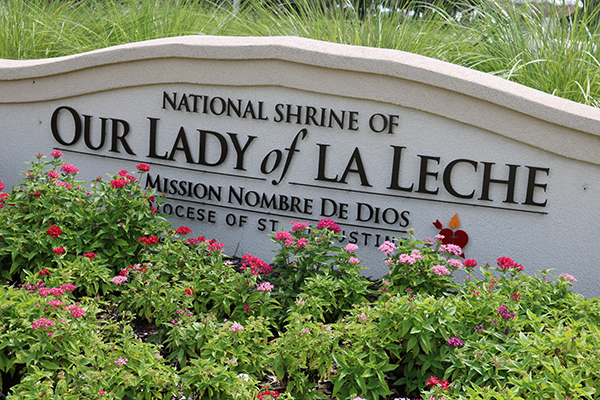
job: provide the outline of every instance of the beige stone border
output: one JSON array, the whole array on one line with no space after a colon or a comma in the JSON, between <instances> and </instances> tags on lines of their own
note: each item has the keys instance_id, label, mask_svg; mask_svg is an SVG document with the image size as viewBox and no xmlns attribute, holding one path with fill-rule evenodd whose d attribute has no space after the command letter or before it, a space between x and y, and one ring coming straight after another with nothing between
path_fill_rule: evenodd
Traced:
<instances>
[{"instance_id":1,"label":"beige stone border","mask_svg":"<svg viewBox=\"0 0 600 400\"><path fill-rule=\"evenodd\" d=\"M61 58L23 61L0 60L0 104L39 102L127 87L158 84L183 83L237 86L275 86L353 98L379 101L428 112L493 132L559 155L600 165L600 110L543 93L494 76L414 54L392 50L343 45L294 37L238 37L186 36L129 44Z\"/></svg>"}]
</instances>

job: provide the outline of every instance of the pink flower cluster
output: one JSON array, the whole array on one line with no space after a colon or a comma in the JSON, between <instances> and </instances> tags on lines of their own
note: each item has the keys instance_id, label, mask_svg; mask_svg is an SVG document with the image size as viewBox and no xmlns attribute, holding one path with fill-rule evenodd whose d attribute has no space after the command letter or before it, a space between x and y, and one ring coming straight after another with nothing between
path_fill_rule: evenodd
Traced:
<instances>
[{"instance_id":1,"label":"pink flower cluster","mask_svg":"<svg viewBox=\"0 0 600 400\"><path fill-rule=\"evenodd\" d=\"M416 249L412 251L410 255L406 253L401 254L398 259L398 263L405 264L413 265L414 263L423 257L418 249Z\"/></svg>"},{"instance_id":2,"label":"pink flower cluster","mask_svg":"<svg viewBox=\"0 0 600 400\"><path fill-rule=\"evenodd\" d=\"M55 323L51 320L46 318L42 318L34 321L33 321L32 325L32 329L47 328L52 327L50 326L55 326Z\"/></svg>"},{"instance_id":3,"label":"pink flower cluster","mask_svg":"<svg viewBox=\"0 0 600 400\"><path fill-rule=\"evenodd\" d=\"M64 307L64 309L69 311L74 318L79 318L77 317L85 316L86 313L85 312L82 308L77 305L74 304L74 305Z\"/></svg>"},{"instance_id":4,"label":"pink flower cluster","mask_svg":"<svg viewBox=\"0 0 600 400\"><path fill-rule=\"evenodd\" d=\"M56 150L52 152L51 153L50 155L54 158L59 158L64 154L60 151Z\"/></svg>"},{"instance_id":5,"label":"pink flower cluster","mask_svg":"<svg viewBox=\"0 0 600 400\"><path fill-rule=\"evenodd\" d=\"M353 254L358 248L358 246L356 244L352 244L352 243L345 246L345 250L350 254Z\"/></svg>"},{"instance_id":6,"label":"pink flower cluster","mask_svg":"<svg viewBox=\"0 0 600 400\"><path fill-rule=\"evenodd\" d=\"M441 276L445 276L450 275L450 271L444 266L440 265L436 265L431 268L431 269L436 275Z\"/></svg>"},{"instance_id":7,"label":"pink flower cluster","mask_svg":"<svg viewBox=\"0 0 600 400\"><path fill-rule=\"evenodd\" d=\"M564 273L559 276L560 280L561 279L567 280L571 282L575 282L578 280L571 275Z\"/></svg>"},{"instance_id":8,"label":"pink flower cluster","mask_svg":"<svg viewBox=\"0 0 600 400\"><path fill-rule=\"evenodd\" d=\"M350 264L355 265L359 264L361 261L361 260L355 257L350 257L349 262Z\"/></svg>"},{"instance_id":9,"label":"pink flower cluster","mask_svg":"<svg viewBox=\"0 0 600 400\"><path fill-rule=\"evenodd\" d=\"M270 292L274 289L274 285L273 285L269 282L264 282L257 286L257 291L264 292Z\"/></svg>"},{"instance_id":10,"label":"pink flower cluster","mask_svg":"<svg viewBox=\"0 0 600 400\"><path fill-rule=\"evenodd\" d=\"M386 241L381 245L380 245L378 249L384 253L386 255L394 254L396 249L394 242Z\"/></svg>"},{"instance_id":11,"label":"pink flower cluster","mask_svg":"<svg viewBox=\"0 0 600 400\"><path fill-rule=\"evenodd\" d=\"M60 171L65 173L66 174L76 175L79 171L79 169L73 165L69 164L64 164L60 169Z\"/></svg>"},{"instance_id":12,"label":"pink flower cluster","mask_svg":"<svg viewBox=\"0 0 600 400\"><path fill-rule=\"evenodd\" d=\"M238 323L234 323L229 327L229 331L233 332L237 332L236 333L241 331L245 328L240 324Z\"/></svg>"},{"instance_id":13,"label":"pink flower cluster","mask_svg":"<svg viewBox=\"0 0 600 400\"><path fill-rule=\"evenodd\" d=\"M291 241L293 244L293 238L290 232L286 231L280 231L275 234L274 238L279 241L283 241L287 244L283 244L286 246L289 246L288 241Z\"/></svg>"},{"instance_id":14,"label":"pink flower cluster","mask_svg":"<svg viewBox=\"0 0 600 400\"><path fill-rule=\"evenodd\" d=\"M72 189L72 185L67 182L62 181L58 180L56 180L55 183L57 186L64 187L67 189Z\"/></svg>"},{"instance_id":15,"label":"pink flower cluster","mask_svg":"<svg viewBox=\"0 0 600 400\"><path fill-rule=\"evenodd\" d=\"M470 268L474 267L478 265L477 261L472 259L466 259L463 264L466 268Z\"/></svg>"},{"instance_id":16,"label":"pink flower cluster","mask_svg":"<svg viewBox=\"0 0 600 400\"><path fill-rule=\"evenodd\" d=\"M128 361L129 360L125 357L121 357L114 361L115 365L119 366L126 365Z\"/></svg>"},{"instance_id":17,"label":"pink flower cluster","mask_svg":"<svg viewBox=\"0 0 600 400\"><path fill-rule=\"evenodd\" d=\"M58 172L54 171L50 171L45 175L51 180L59 178L59 176Z\"/></svg>"},{"instance_id":18,"label":"pink flower cluster","mask_svg":"<svg viewBox=\"0 0 600 400\"><path fill-rule=\"evenodd\" d=\"M517 315L513 312L512 311L508 311L508 307L506 305L502 305L497 311L498 311L498 316L502 317L503 319L510 320L515 318L516 316Z\"/></svg>"},{"instance_id":19,"label":"pink flower cluster","mask_svg":"<svg viewBox=\"0 0 600 400\"><path fill-rule=\"evenodd\" d=\"M120 285L126 282L127 282L128 279L127 276L118 275L118 276L113 277L112 280L115 284Z\"/></svg>"},{"instance_id":20,"label":"pink flower cluster","mask_svg":"<svg viewBox=\"0 0 600 400\"><path fill-rule=\"evenodd\" d=\"M1 180L0 183L0 191L4 189L5 186L4 185Z\"/></svg>"},{"instance_id":21,"label":"pink flower cluster","mask_svg":"<svg viewBox=\"0 0 600 400\"><path fill-rule=\"evenodd\" d=\"M304 246L308 245L309 243L308 239L304 238L300 238L296 243L297 249L301 249Z\"/></svg>"},{"instance_id":22,"label":"pink flower cluster","mask_svg":"<svg viewBox=\"0 0 600 400\"><path fill-rule=\"evenodd\" d=\"M459 256L462 254L462 249L460 246L452 244L442 244L441 246L440 244L439 252L447 252L454 255Z\"/></svg>"},{"instance_id":23,"label":"pink flower cluster","mask_svg":"<svg viewBox=\"0 0 600 400\"><path fill-rule=\"evenodd\" d=\"M464 345L464 343L459 338L455 337L451 337L451 338L447 340L448 345L452 347L463 347Z\"/></svg>"},{"instance_id":24,"label":"pink flower cluster","mask_svg":"<svg viewBox=\"0 0 600 400\"><path fill-rule=\"evenodd\" d=\"M47 297L50 294L56 297L63 295L67 292L73 292L76 288L74 285L70 284L64 284L57 288L53 288L41 287L38 290L38 294L43 297Z\"/></svg>"},{"instance_id":25,"label":"pink flower cluster","mask_svg":"<svg viewBox=\"0 0 600 400\"><path fill-rule=\"evenodd\" d=\"M47 302L49 303L48 304L54 309L60 308L63 304L64 303L60 300L51 300Z\"/></svg>"},{"instance_id":26,"label":"pink flower cluster","mask_svg":"<svg viewBox=\"0 0 600 400\"><path fill-rule=\"evenodd\" d=\"M341 232L341 228L332 220L329 218L325 218L321 220L320 220L317 225L317 229L327 229L332 231L337 234Z\"/></svg>"},{"instance_id":27,"label":"pink flower cluster","mask_svg":"<svg viewBox=\"0 0 600 400\"><path fill-rule=\"evenodd\" d=\"M137 165L136 164L136 169L141 172L149 172L150 170L150 166L147 164L141 163Z\"/></svg>"},{"instance_id":28,"label":"pink flower cluster","mask_svg":"<svg viewBox=\"0 0 600 400\"><path fill-rule=\"evenodd\" d=\"M305 222L291 221L292 227L292 231L297 232L301 232L308 228L309 226L309 224Z\"/></svg>"}]
</instances>

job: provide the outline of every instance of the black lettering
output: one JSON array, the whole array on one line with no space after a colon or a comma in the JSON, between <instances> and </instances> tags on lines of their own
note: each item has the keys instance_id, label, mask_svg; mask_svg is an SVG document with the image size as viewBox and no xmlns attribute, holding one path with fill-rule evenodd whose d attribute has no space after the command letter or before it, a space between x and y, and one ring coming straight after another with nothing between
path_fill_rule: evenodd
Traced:
<instances>
[{"instance_id":1,"label":"black lettering","mask_svg":"<svg viewBox=\"0 0 600 400\"><path fill-rule=\"evenodd\" d=\"M61 106L56 109L53 113L51 119L51 129L53 136L57 142L63 145L68 146L75 144L79 139L81 135L82 127L82 123L79 115L73 108L65 106ZM73 139L69 142L63 139L59 132L58 125L58 116L63 109L67 111L71 114L75 126L74 127Z\"/></svg>"},{"instance_id":2,"label":"black lettering","mask_svg":"<svg viewBox=\"0 0 600 400\"><path fill-rule=\"evenodd\" d=\"M273 120L275 122L279 122L283 121L284 116L282 110L281 110L284 106L284 105L280 103L275 106L275 111L277 115Z\"/></svg>"},{"instance_id":3,"label":"black lettering","mask_svg":"<svg viewBox=\"0 0 600 400\"><path fill-rule=\"evenodd\" d=\"M162 193L163 190L162 190L160 182L160 175L157 175L155 180L153 181L150 173L146 173L146 185L144 186L148 187L153 188L157 190L157 192Z\"/></svg>"},{"instance_id":4,"label":"black lettering","mask_svg":"<svg viewBox=\"0 0 600 400\"><path fill-rule=\"evenodd\" d=\"M415 192L433 194L437 194L440 188L436 188L433 192L433 190L427 190L427 179L429 176L434 177L437 181L438 172L434 172L428 171L428 167L429 161L433 160L439 164L440 158L441 157L437 157L418 155L421 159L421 163L419 181L419 189Z\"/></svg>"},{"instance_id":5,"label":"black lettering","mask_svg":"<svg viewBox=\"0 0 600 400\"><path fill-rule=\"evenodd\" d=\"M491 173L492 167L496 163L488 162L482 162L484 165L484 174L482 186L482 192L481 197L477 200L483 200L492 201L489 197L490 184L494 183L507 185L507 192L506 199L502 202L507 203L512 203L517 204L514 200L517 167L518 169L519 165L506 164L509 168L509 175L508 179L504 180L500 179L491 179Z\"/></svg>"},{"instance_id":6,"label":"black lettering","mask_svg":"<svg viewBox=\"0 0 600 400\"><path fill-rule=\"evenodd\" d=\"M454 188L452 182L452 171L455 166L459 163L467 163L473 166L475 171L477 171L477 162L472 160L464 159L456 159L449 163L444 170L443 179L444 188L452 195L459 198L473 198L475 193L475 189L468 195L458 193Z\"/></svg>"},{"instance_id":7,"label":"black lettering","mask_svg":"<svg viewBox=\"0 0 600 400\"><path fill-rule=\"evenodd\" d=\"M526 200L523 204L536 206L545 207L547 203L547 199L542 203L533 201L534 193L535 189L538 188L542 189L545 193L547 188L547 183L540 183L536 182L537 174L539 171L544 172L549 176L549 168L542 168L538 167L526 166L529 170L527 187L526 196Z\"/></svg>"},{"instance_id":8,"label":"black lettering","mask_svg":"<svg viewBox=\"0 0 600 400\"><path fill-rule=\"evenodd\" d=\"M231 116L231 112L233 111L233 112L238 118L241 117L241 106L242 100L240 99L237 100L237 107L232 100L228 98L227 103L227 116Z\"/></svg>"},{"instance_id":9,"label":"black lettering","mask_svg":"<svg viewBox=\"0 0 600 400\"><path fill-rule=\"evenodd\" d=\"M244 155L248 147L253 140L257 138L257 136L249 136L248 134L248 139L243 147L241 147L237 137L237 133L231 133L227 132L231 139L235 149L237 157L236 165L234 169L242 170L246 170L244 167Z\"/></svg>"},{"instance_id":10,"label":"black lettering","mask_svg":"<svg viewBox=\"0 0 600 400\"><path fill-rule=\"evenodd\" d=\"M171 150L170 155L167 159L172 161L175 160L175 156L178 151L184 151L187 163L194 163L194 162L188 142L186 133L183 127L181 127Z\"/></svg>"},{"instance_id":11,"label":"black lettering","mask_svg":"<svg viewBox=\"0 0 600 400\"><path fill-rule=\"evenodd\" d=\"M408 192L412 192L414 186L414 182L410 187L401 187L399 183L400 168L402 151L406 146L398 146L390 145L394 149L394 153L392 167L392 174L390 186L387 188L390 189L404 191Z\"/></svg>"},{"instance_id":12,"label":"black lettering","mask_svg":"<svg viewBox=\"0 0 600 400\"><path fill-rule=\"evenodd\" d=\"M338 182L338 175L334 178L327 178L325 175L326 159L326 155L328 144L317 144L319 147L319 160L317 177L314 179L317 180L331 182Z\"/></svg>"},{"instance_id":13,"label":"black lettering","mask_svg":"<svg viewBox=\"0 0 600 400\"><path fill-rule=\"evenodd\" d=\"M93 146L91 139L91 124L92 116L87 115L83 115L84 119L84 140L87 147L93 150L98 150L102 148L105 143L105 139L107 131L106 126L106 121L109 119L100 117L101 123L101 135L100 144L97 146Z\"/></svg>"},{"instance_id":14,"label":"black lettering","mask_svg":"<svg viewBox=\"0 0 600 400\"><path fill-rule=\"evenodd\" d=\"M171 106L173 110L176 110L177 93L175 92L173 92L173 98L171 99L167 93L163 91L163 104L162 108L165 109L166 109L166 105L168 102Z\"/></svg>"},{"instance_id":15,"label":"black lettering","mask_svg":"<svg viewBox=\"0 0 600 400\"><path fill-rule=\"evenodd\" d=\"M200 142L199 159L198 164L202 165L211 166L217 166L223 163L227 157L228 151L228 147L226 138L217 132L197 129L200 134ZM215 162L211 163L206 160L207 140L207 135L210 135L218 139L220 146L220 154L219 159Z\"/></svg>"},{"instance_id":16,"label":"black lettering","mask_svg":"<svg viewBox=\"0 0 600 400\"><path fill-rule=\"evenodd\" d=\"M156 154L156 147L157 127L157 123L159 120L158 118L154 118L148 117L150 121L150 134L149 136L150 140L149 147L149 153L147 157L152 158L163 159L167 159L168 153L163 154L165 155L160 156Z\"/></svg>"},{"instance_id":17,"label":"black lettering","mask_svg":"<svg viewBox=\"0 0 600 400\"><path fill-rule=\"evenodd\" d=\"M260 231L264 231L266 228L266 224L265 226L266 219L264 218L260 218L258 221L258 225L257 229Z\"/></svg>"},{"instance_id":18,"label":"black lettering","mask_svg":"<svg viewBox=\"0 0 600 400\"><path fill-rule=\"evenodd\" d=\"M181 111L181 109L183 106L188 113L190 110L188 103L186 94L183 94L181 100L177 109L177 111Z\"/></svg>"},{"instance_id":19,"label":"black lettering","mask_svg":"<svg viewBox=\"0 0 600 400\"><path fill-rule=\"evenodd\" d=\"M371 186L367 179L366 173L361 157L360 152L358 147L356 147L346 167L342 176L338 182L344 183L348 183L346 181L347 176L350 172L354 173L358 173L360 177L362 186ZM356 163L356 168L351 168L353 163Z\"/></svg>"},{"instance_id":20,"label":"black lettering","mask_svg":"<svg viewBox=\"0 0 600 400\"><path fill-rule=\"evenodd\" d=\"M130 130L128 122L124 120L111 118L112 124L112 143L110 151L113 152L119 152L118 147L119 141L127 153L131 155L136 155L129 146L125 138L129 133ZM123 131L122 136L118 134L119 130L119 126L123 126Z\"/></svg>"}]
</instances>

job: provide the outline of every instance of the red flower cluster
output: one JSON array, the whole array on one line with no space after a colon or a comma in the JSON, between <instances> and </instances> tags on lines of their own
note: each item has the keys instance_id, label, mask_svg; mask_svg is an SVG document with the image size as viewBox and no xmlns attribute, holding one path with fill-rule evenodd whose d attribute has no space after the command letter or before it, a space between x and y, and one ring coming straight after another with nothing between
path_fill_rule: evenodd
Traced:
<instances>
[{"instance_id":1,"label":"red flower cluster","mask_svg":"<svg viewBox=\"0 0 600 400\"><path fill-rule=\"evenodd\" d=\"M92 252L88 252L90 253L86 253L82 256L85 257L89 258L87 259L93 260L96 256L96 254Z\"/></svg>"},{"instance_id":2,"label":"red flower cluster","mask_svg":"<svg viewBox=\"0 0 600 400\"><path fill-rule=\"evenodd\" d=\"M192 231L189 227L184 226L180 226L175 232L177 234L181 235L185 235L193 232Z\"/></svg>"},{"instance_id":3,"label":"red flower cluster","mask_svg":"<svg viewBox=\"0 0 600 400\"><path fill-rule=\"evenodd\" d=\"M474 267L478 265L477 261L472 259L468 259L464 261L463 264L466 268L470 268Z\"/></svg>"},{"instance_id":4,"label":"red flower cluster","mask_svg":"<svg viewBox=\"0 0 600 400\"><path fill-rule=\"evenodd\" d=\"M3 192L1 193L0 194L0 208L4 207L5 196L6 197L10 196L9 195L8 193Z\"/></svg>"},{"instance_id":5,"label":"red flower cluster","mask_svg":"<svg viewBox=\"0 0 600 400\"><path fill-rule=\"evenodd\" d=\"M118 178L120 179L111 180L111 182L110 183L113 188L119 189L126 185L130 183L130 181L126 179L122 178Z\"/></svg>"},{"instance_id":6,"label":"red flower cluster","mask_svg":"<svg viewBox=\"0 0 600 400\"><path fill-rule=\"evenodd\" d=\"M224 245L223 243L217 243L216 239L210 239L212 240L208 241L209 246L208 249L209 252L213 252L221 249L225 246Z\"/></svg>"},{"instance_id":7,"label":"red flower cluster","mask_svg":"<svg viewBox=\"0 0 600 400\"><path fill-rule=\"evenodd\" d=\"M497 259L497 263L500 268L505 272L511 269L515 270L520 272L524 270L523 266L514 262L511 258L507 257L501 257Z\"/></svg>"},{"instance_id":8,"label":"red flower cluster","mask_svg":"<svg viewBox=\"0 0 600 400\"><path fill-rule=\"evenodd\" d=\"M240 268L241 270L245 270L250 268L251 274L255 275L259 274L266 274L270 273L273 269L273 267L267 264L262 260L260 258L256 257L251 254L247 254L242 257L242 261L244 262Z\"/></svg>"},{"instance_id":9,"label":"red flower cluster","mask_svg":"<svg viewBox=\"0 0 600 400\"><path fill-rule=\"evenodd\" d=\"M138 239L139 244L140 243L144 243L147 245L153 244L157 244L159 240L157 236L149 236L147 237L142 237Z\"/></svg>"},{"instance_id":10,"label":"red flower cluster","mask_svg":"<svg viewBox=\"0 0 600 400\"><path fill-rule=\"evenodd\" d=\"M1 180L0 183L0 191L4 189L5 186L4 185Z\"/></svg>"},{"instance_id":11,"label":"red flower cluster","mask_svg":"<svg viewBox=\"0 0 600 400\"><path fill-rule=\"evenodd\" d=\"M127 170L122 170L118 172L118 175L129 180L131 182L137 182L138 180L134 176L130 175L129 175Z\"/></svg>"},{"instance_id":12,"label":"red flower cluster","mask_svg":"<svg viewBox=\"0 0 600 400\"><path fill-rule=\"evenodd\" d=\"M262 388L266 390L264 390L258 394L257 395L258 400L264 400L264 396L270 396L274 399L278 398L279 394L277 390L267 390L268 388L269 387L265 386Z\"/></svg>"},{"instance_id":13,"label":"red flower cluster","mask_svg":"<svg viewBox=\"0 0 600 400\"><path fill-rule=\"evenodd\" d=\"M190 296L193 296L194 290L190 288L188 288L184 290L185 293Z\"/></svg>"},{"instance_id":14,"label":"red flower cluster","mask_svg":"<svg viewBox=\"0 0 600 400\"><path fill-rule=\"evenodd\" d=\"M51 250L56 254L63 254L67 251L62 247L58 247Z\"/></svg>"},{"instance_id":15,"label":"red flower cluster","mask_svg":"<svg viewBox=\"0 0 600 400\"><path fill-rule=\"evenodd\" d=\"M317 225L317 229L325 229L325 228L330 230L337 234L341 232L341 228L332 220L330 218L327 218L320 220Z\"/></svg>"},{"instance_id":16,"label":"red flower cluster","mask_svg":"<svg viewBox=\"0 0 600 400\"><path fill-rule=\"evenodd\" d=\"M150 170L150 166L147 164L141 163L137 165L136 164L136 169L141 172L149 172Z\"/></svg>"},{"instance_id":17,"label":"red flower cluster","mask_svg":"<svg viewBox=\"0 0 600 400\"><path fill-rule=\"evenodd\" d=\"M48 229L46 230L46 234L54 238L58 238L62 233L61 227L53 225Z\"/></svg>"},{"instance_id":18,"label":"red flower cluster","mask_svg":"<svg viewBox=\"0 0 600 400\"><path fill-rule=\"evenodd\" d=\"M38 272L40 273L38 274L42 275L46 275L50 274L50 271L48 269L44 269Z\"/></svg>"},{"instance_id":19,"label":"red flower cluster","mask_svg":"<svg viewBox=\"0 0 600 400\"><path fill-rule=\"evenodd\" d=\"M203 236L196 238L191 238L184 241L184 243L192 245L196 245L205 241L207 239Z\"/></svg>"},{"instance_id":20,"label":"red flower cluster","mask_svg":"<svg viewBox=\"0 0 600 400\"><path fill-rule=\"evenodd\" d=\"M431 386L437 388L439 388L446 391L450 390L448 381L446 380L442 380L440 381L437 377L433 376L431 376L426 383L427 386Z\"/></svg>"}]
</instances>

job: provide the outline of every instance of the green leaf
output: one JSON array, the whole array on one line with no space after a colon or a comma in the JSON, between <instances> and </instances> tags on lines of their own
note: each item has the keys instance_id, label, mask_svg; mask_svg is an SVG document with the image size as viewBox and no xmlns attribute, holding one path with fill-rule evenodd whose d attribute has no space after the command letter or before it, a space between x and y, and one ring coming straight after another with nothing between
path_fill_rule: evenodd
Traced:
<instances>
[{"instance_id":1,"label":"green leaf","mask_svg":"<svg viewBox=\"0 0 600 400\"><path fill-rule=\"evenodd\" d=\"M42 359L41 361L40 359L40 364L45 368L49 370L55 370L59 368L60 367L56 364L47 360Z\"/></svg>"}]
</instances>

